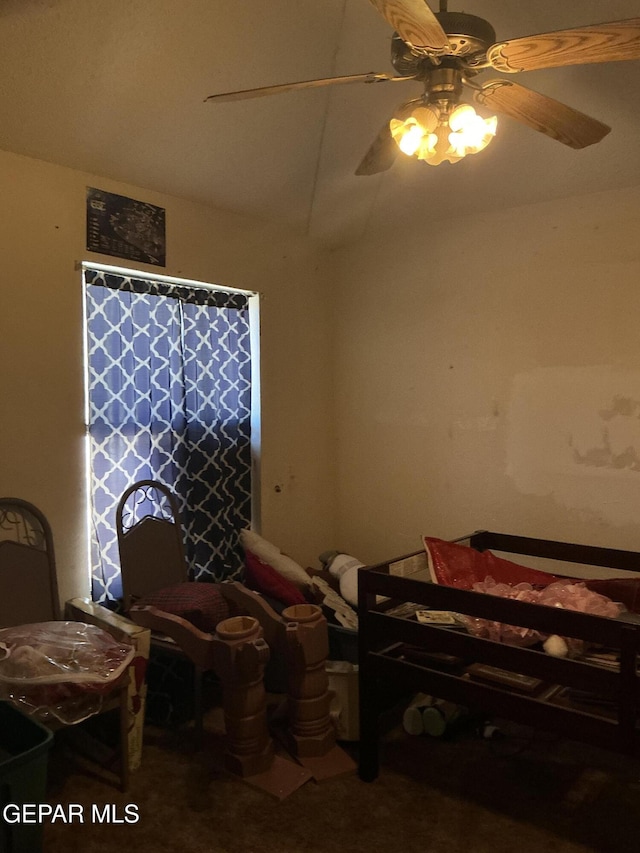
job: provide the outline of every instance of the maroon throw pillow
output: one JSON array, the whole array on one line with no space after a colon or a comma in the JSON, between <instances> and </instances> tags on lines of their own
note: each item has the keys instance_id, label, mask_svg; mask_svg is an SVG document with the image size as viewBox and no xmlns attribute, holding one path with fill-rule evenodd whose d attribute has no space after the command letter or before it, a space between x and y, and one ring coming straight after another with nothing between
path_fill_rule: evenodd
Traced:
<instances>
[{"instance_id":1,"label":"maroon throw pillow","mask_svg":"<svg viewBox=\"0 0 640 853\"><path fill-rule=\"evenodd\" d=\"M219 622L228 618L231 614L228 603L215 583L203 582L185 582L165 587L147 594L134 603L138 606L153 606L163 611L182 618L188 621L201 631L209 633L214 633Z\"/></svg>"},{"instance_id":2,"label":"maroon throw pillow","mask_svg":"<svg viewBox=\"0 0 640 853\"><path fill-rule=\"evenodd\" d=\"M279 601L288 606L307 603L302 593L294 584L284 577L271 566L264 562L250 551L245 550L245 585L251 589Z\"/></svg>"}]
</instances>

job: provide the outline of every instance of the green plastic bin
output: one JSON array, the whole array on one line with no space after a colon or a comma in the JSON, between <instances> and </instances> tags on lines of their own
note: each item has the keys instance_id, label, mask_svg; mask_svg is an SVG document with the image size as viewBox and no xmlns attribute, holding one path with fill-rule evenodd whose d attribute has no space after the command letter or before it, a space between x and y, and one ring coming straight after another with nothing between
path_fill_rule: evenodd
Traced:
<instances>
[{"instance_id":1,"label":"green plastic bin","mask_svg":"<svg viewBox=\"0 0 640 853\"><path fill-rule=\"evenodd\" d=\"M46 801L48 752L52 744L52 733L39 723L22 713L7 701L0 701L0 853L39 853L42 849L43 825L38 823L11 823L5 819L5 807L10 804L41 803ZM11 821L13 814L6 813Z\"/></svg>"}]
</instances>

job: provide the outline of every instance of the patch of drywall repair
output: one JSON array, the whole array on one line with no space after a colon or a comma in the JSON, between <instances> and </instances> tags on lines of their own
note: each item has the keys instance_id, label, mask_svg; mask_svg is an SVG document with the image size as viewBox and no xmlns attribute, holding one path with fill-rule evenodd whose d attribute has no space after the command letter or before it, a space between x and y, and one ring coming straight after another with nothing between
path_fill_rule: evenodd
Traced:
<instances>
[{"instance_id":1,"label":"patch of drywall repair","mask_svg":"<svg viewBox=\"0 0 640 853\"><path fill-rule=\"evenodd\" d=\"M608 524L621 525L638 521L640 515L640 371L624 371L605 366L583 368L573 367L541 368L517 375L514 379L507 420L506 471L520 493L548 497L567 509L587 510Z\"/></svg>"},{"instance_id":2,"label":"patch of drywall repair","mask_svg":"<svg viewBox=\"0 0 640 853\"><path fill-rule=\"evenodd\" d=\"M640 471L640 400L623 395L614 397L610 406L600 412L601 424L601 433L597 444L582 446L577 444L574 448L574 457L577 463L591 466Z\"/></svg>"}]
</instances>

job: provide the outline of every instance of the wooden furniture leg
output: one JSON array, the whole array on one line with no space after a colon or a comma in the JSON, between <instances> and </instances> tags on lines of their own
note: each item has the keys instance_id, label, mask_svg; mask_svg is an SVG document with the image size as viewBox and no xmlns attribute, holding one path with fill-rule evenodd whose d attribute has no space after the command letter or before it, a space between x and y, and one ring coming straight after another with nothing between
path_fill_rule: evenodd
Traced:
<instances>
[{"instance_id":1,"label":"wooden furniture leg","mask_svg":"<svg viewBox=\"0 0 640 853\"><path fill-rule=\"evenodd\" d=\"M225 760L228 769L240 776L254 775L267 769L273 760L273 745L267 729L266 714L266 698L263 680L264 668L269 658L269 648L263 638L263 632L257 620L249 616L238 616L222 621L217 627L214 642L214 665L223 687L223 705L228 744Z\"/></svg>"},{"instance_id":2,"label":"wooden furniture leg","mask_svg":"<svg viewBox=\"0 0 640 853\"><path fill-rule=\"evenodd\" d=\"M288 706L290 727L288 737L293 753L298 756L323 756L335 745L335 730L329 713L331 697L326 669L326 661L329 649L326 620L317 604L302 604L286 608L281 615L284 621L280 635L280 649L286 659L289 676Z\"/></svg>"}]
</instances>

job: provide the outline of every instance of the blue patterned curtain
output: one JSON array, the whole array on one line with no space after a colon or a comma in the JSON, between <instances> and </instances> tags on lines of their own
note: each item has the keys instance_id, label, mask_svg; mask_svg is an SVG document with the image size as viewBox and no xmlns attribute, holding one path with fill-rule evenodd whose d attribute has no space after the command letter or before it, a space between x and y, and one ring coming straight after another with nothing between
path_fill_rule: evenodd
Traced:
<instances>
[{"instance_id":1,"label":"blue patterned curtain","mask_svg":"<svg viewBox=\"0 0 640 853\"><path fill-rule=\"evenodd\" d=\"M190 288L85 269L91 486L93 598L98 601L116 600L122 596L114 509L127 486L140 479L157 479L172 488L180 501L187 557L193 579L218 581L241 574L242 559L237 532L251 521L251 374L250 333L247 298L244 294Z\"/></svg>"}]
</instances>

